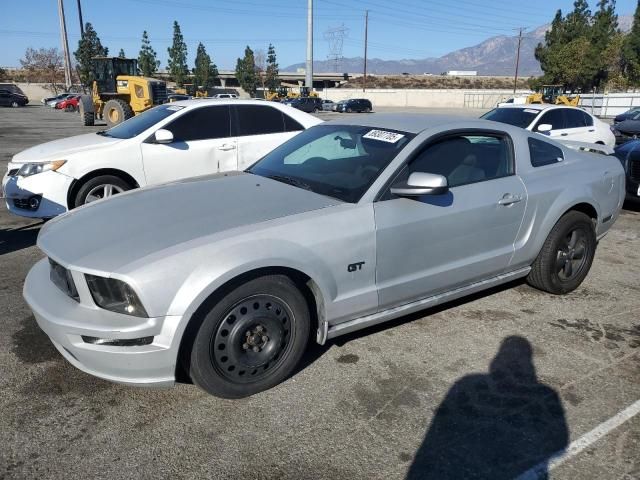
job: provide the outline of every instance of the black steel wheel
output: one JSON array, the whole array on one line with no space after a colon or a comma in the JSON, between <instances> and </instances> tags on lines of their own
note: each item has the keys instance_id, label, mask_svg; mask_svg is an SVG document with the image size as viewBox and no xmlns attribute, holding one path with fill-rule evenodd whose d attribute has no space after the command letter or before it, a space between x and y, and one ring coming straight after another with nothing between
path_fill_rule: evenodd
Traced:
<instances>
[{"instance_id":1,"label":"black steel wheel","mask_svg":"<svg viewBox=\"0 0 640 480\"><path fill-rule=\"evenodd\" d=\"M225 398L240 398L249 396L277 385L290 375L302 356L308 341L310 324L308 307L303 295L289 277L274 275L253 279L234 289L214 304L202 320L190 350L187 369L194 383L211 394Z\"/></svg>"},{"instance_id":2,"label":"black steel wheel","mask_svg":"<svg viewBox=\"0 0 640 480\"><path fill-rule=\"evenodd\" d=\"M549 234L527 278L528 282L535 287L556 294L565 294L574 290L582 283L589 271L594 258L597 243L593 221L586 214L576 211L570 211L560 218Z\"/></svg>"}]
</instances>

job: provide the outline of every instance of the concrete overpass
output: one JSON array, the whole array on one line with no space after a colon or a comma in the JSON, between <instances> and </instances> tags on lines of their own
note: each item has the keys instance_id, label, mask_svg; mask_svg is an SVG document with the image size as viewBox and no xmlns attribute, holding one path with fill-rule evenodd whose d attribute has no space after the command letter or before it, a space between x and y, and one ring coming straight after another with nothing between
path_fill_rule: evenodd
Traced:
<instances>
[{"instance_id":1,"label":"concrete overpass","mask_svg":"<svg viewBox=\"0 0 640 480\"><path fill-rule=\"evenodd\" d=\"M314 89L332 88L338 86L342 83L352 77L346 73L314 73L313 78L313 85ZM223 88L238 88L239 84L235 76L235 70L220 70L216 82L216 86ZM299 86L304 85L305 77L304 71L300 72L279 72L278 76L281 82L286 86ZM167 79L169 75L167 71L157 73L155 76L160 78Z\"/></svg>"}]
</instances>

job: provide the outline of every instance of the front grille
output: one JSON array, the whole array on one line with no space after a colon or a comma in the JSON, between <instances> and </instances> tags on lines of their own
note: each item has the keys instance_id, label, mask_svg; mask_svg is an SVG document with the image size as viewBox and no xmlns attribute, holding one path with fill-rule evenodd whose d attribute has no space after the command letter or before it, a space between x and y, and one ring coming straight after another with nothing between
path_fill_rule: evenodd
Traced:
<instances>
[{"instance_id":1,"label":"front grille","mask_svg":"<svg viewBox=\"0 0 640 480\"><path fill-rule=\"evenodd\" d=\"M629 176L633 181L640 182L640 160L630 160L629 165Z\"/></svg>"},{"instance_id":2,"label":"front grille","mask_svg":"<svg viewBox=\"0 0 640 480\"><path fill-rule=\"evenodd\" d=\"M151 89L152 101L154 105L158 105L163 104L167 102L167 93L166 84L163 82L151 82Z\"/></svg>"},{"instance_id":3,"label":"front grille","mask_svg":"<svg viewBox=\"0 0 640 480\"><path fill-rule=\"evenodd\" d=\"M79 297L71 272L56 262L49 258L50 268L50 280L61 290L71 298L79 302Z\"/></svg>"}]
</instances>

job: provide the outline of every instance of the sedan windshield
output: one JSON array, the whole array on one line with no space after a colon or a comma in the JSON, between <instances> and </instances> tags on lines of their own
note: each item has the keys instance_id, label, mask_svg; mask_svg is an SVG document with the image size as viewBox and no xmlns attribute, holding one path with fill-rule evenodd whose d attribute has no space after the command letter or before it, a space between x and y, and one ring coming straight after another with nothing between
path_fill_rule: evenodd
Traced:
<instances>
[{"instance_id":1,"label":"sedan windshield","mask_svg":"<svg viewBox=\"0 0 640 480\"><path fill-rule=\"evenodd\" d=\"M523 128L527 128L539 114L541 110L524 108L497 108L488 112L481 117L483 119L504 123Z\"/></svg>"},{"instance_id":2,"label":"sedan windshield","mask_svg":"<svg viewBox=\"0 0 640 480\"><path fill-rule=\"evenodd\" d=\"M164 119L174 114L184 108L183 106L169 105L166 104L155 107L129 119L122 123L105 131L96 132L99 134L105 136L122 139L129 139L138 135Z\"/></svg>"},{"instance_id":3,"label":"sedan windshield","mask_svg":"<svg viewBox=\"0 0 640 480\"><path fill-rule=\"evenodd\" d=\"M357 202L381 173L415 135L404 132L361 126L332 124L315 126L301 133L274 150L247 170L247 172L266 177L351 203Z\"/></svg>"}]
</instances>

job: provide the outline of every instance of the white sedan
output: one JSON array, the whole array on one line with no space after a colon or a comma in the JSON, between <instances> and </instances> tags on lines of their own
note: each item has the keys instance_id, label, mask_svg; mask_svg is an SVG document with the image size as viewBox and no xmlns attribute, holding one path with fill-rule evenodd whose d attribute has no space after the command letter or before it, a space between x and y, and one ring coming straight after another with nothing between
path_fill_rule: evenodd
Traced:
<instances>
[{"instance_id":1,"label":"white sedan","mask_svg":"<svg viewBox=\"0 0 640 480\"><path fill-rule=\"evenodd\" d=\"M51 218L81 205L135 188L224 171L243 170L279 145L306 129L321 122L315 117L277 103L223 99L182 101L158 106L107 130L49 142L33 147L15 155L9 164L3 183L7 207L13 214L35 218Z\"/></svg>"},{"instance_id":2,"label":"white sedan","mask_svg":"<svg viewBox=\"0 0 640 480\"><path fill-rule=\"evenodd\" d=\"M566 140L606 145L615 147L615 137L611 131L610 126L587 112L577 107L545 104L531 104L529 105L515 105L496 108L483 115L482 118L516 126L547 135L557 140Z\"/></svg>"}]
</instances>

